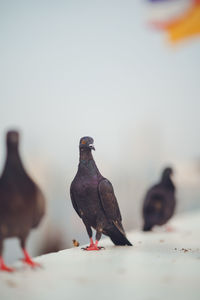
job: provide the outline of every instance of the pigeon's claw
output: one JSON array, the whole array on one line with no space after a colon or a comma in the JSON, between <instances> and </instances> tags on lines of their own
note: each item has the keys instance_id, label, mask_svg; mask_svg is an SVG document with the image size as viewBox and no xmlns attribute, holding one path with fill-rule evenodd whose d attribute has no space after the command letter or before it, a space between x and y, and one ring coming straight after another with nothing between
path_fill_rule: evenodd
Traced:
<instances>
[{"instance_id":1,"label":"pigeon's claw","mask_svg":"<svg viewBox=\"0 0 200 300\"><path fill-rule=\"evenodd\" d=\"M41 265L39 263L35 262L31 259L30 260L25 258L21 260L23 261L23 262L29 265L34 268L35 267L41 267Z\"/></svg>"},{"instance_id":2,"label":"pigeon's claw","mask_svg":"<svg viewBox=\"0 0 200 300\"><path fill-rule=\"evenodd\" d=\"M90 238L90 245L84 248L82 248L80 249L86 250L91 247L94 246L94 243L92 238Z\"/></svg>"},{"instance_id":3,"label":"pigeon's claw","mask_svg":"<svg viewBox=\"0 0 200 300\"><path fill-rule=\"evenodd\" d=\"M94 243L94 245L83 248L82 249L86 251L98 251L102 249L106 249L103 247L96 246Z\"/></svg>"},{"instance_id":4,"label":"pigeon's claw","mask_svg":"<svg viewBox=\"0 0 200 300\"><path fill-rule=\"evenodd\" d=\"M42 266L38 263L33 261L26 250L24 248L23 250L24 254L24 258L22 260L23 262L29 265L34 268L35 267L40 267Z\"/></svg>"},{"instance_id":5,"label":"pigeon's claw","mask_svg":"<svg viewBox=\"0 0 200 300\"><path fill-rule=\"evenodd\" d=\"M11 273L15 271L14 269L9 267L4 264L4 265L0 267L0 271L10 272Z\"/></svg>"},{"instance_id":6,"label":"pigeon's claw","mask_svg":"<svg viewBox=\"0 0 200 300\"><path fill-rule=\"evenodd\" d=\"M0 271L12 272L16 271L14 269L7 266L5 264L2 258L0 256Z\"/></svg>"},{"instance_id":7,"label":"pigeon's claw","mask_svg":"<svg viewBox=\"0 0 200 300\"><path fill-rule=\"evenodd\" d=\"M91 244L90 242L90 245L84 248L82 248L83 250L90 251L98 251L102 249L106 249L104 247L100 247L98 246L98 242L97 240L94 245L93 240Z\"/></svg>"}]
</instances>

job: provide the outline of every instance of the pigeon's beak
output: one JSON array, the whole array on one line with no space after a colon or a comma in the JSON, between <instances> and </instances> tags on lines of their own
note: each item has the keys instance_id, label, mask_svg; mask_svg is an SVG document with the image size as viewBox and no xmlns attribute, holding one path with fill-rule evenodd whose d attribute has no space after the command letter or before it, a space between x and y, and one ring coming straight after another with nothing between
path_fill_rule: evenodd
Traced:
<instances>
[{"instance_id":1,"label":"pigeon's beak","mask_svg":"<svg viewBox=\"0 0 200 300\"><path fill-rule=\"evenodd\" d=\"M93 150L95 150L95 148L93 144L89 144L89 148Z\"/></svg>"}]
</instances>

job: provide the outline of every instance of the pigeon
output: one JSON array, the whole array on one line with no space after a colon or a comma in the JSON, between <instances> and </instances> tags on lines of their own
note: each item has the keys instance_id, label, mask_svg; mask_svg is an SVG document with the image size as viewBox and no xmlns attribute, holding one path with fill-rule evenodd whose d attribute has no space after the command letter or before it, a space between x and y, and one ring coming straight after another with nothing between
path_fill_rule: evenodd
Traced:
<instances>
[{"instance_id":1,"label":"pigeon","mask_svg":"<svg viewBox=\"0 0 200 300\"><path fill-rule=\"evenodd\" d=\"M15 270L5 265L2 255L3 249L3 241L7 238L15 237L19 238L21 247L23 251L24 255L23 261L33 267L40 265L33 261L26 250L26 241L31 229L37 227L41 220L45 212L45 200L43 194L39 188L26 172L19 154L19 133L16 131L8 131L6 139L7 143L7 154L4 168L0 180L0 270L11 272Z\"/></svg>"},{"instance_id":2,"label":"pigeon","mask_svg":"<svg viewBox=\"0 0 200 300\"><path fill-rule=\"evenodd\" d=\"M150 231L154 225L163 225L173 216L175 209L176 204L175 193L175 187L173 183L171 178L173 171L171 167L166 167L162 174L161 181L149 189L144 200L143 209L143 218L144 220L143 231Z\"/></svg>"},{"instance_id":3,"label":"pigeon","mask_svg":"<svg viewBox=\"0 0 200 300\"><path fill-rule=\"evenodd\" d=\"M92 150L95 150L93 138L87 136L81 138L79 146L80 158L77 174L71 184L70 189L70 193L73 207L85 225L90 241L90 245L83 249L88 251L99 250L103 248L97 245L103 233L109 237L115 245L125 245L132 246L132 245L127 238L122 224L122 219L117 200L114 193L113 187L110 181L101 175L96 165L92 155ZM92 228L96 230L96 240L94 244L92 237Z\"/></svg>"}]
</instances>

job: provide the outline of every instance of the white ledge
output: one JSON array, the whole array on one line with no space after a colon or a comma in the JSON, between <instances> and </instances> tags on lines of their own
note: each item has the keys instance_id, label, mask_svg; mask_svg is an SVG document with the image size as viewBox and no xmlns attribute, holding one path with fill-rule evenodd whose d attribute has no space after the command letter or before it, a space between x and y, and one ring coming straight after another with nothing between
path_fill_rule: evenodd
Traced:
<instances>
[{"instance_id":1,"label":"white ledge","mask_svg":"<svg viewBox=\"0 0 200 300\"><path fill-rule=\"evenodd\" d=\"M79 248L75 248L37 257L35 260L43 265L43 269L32 270L28 267L24 267L20 262L16 264L17 270L14 274L0 273L0 299L3 300L26 300L50 300L85 299L89 300L108 299L140 300L181 299L199 300L200 289L200 212L174 218L171 224L176 231L170 233L158 231L150 233L144 233L137 231L131 232L128 237L134 245L133 247L115 247L108 239L102 240L101 244L107 249L96 252L88 252L84 251Z\"/></svg>"}]
</instances>

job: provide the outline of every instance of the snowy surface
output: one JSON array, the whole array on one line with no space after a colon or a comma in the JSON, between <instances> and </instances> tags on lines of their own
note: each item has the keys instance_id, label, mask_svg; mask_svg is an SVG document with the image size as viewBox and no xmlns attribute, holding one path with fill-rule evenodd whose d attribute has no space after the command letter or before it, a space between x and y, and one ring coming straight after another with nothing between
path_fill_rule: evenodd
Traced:
<instances>
[{"instance_id":1,"label":"snowy surface","mask_svg":"<svg viewBox=\"0 0 200 300\"><path fill-rule=\"evenodd\" d=\"M108 239L106 239L100 243L107 248L98 252L87 252L77 248L61 251L60 252L41 256L35 259L43 265L42 269L33 270L28 267L24 267L19 261L15 266L17 270L14 274L0 273L0 300L24 300L47 300L56 299L60 300L73 299L115 299L134 300L187 299L193 300L200 299L200 212L196 212L188 215L176 217L171 223L175 230L174 232L164 232L159 229L151 233L143 233L136 231L131 232L128 236L133 243L135 247L114 247Z\"/></svg>"}]
</instances>

